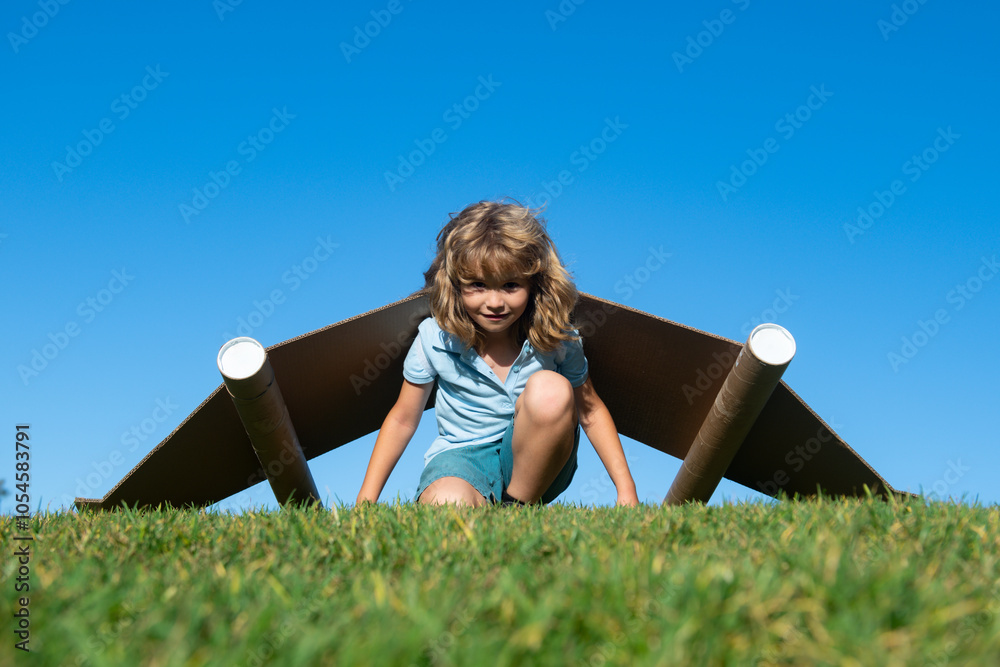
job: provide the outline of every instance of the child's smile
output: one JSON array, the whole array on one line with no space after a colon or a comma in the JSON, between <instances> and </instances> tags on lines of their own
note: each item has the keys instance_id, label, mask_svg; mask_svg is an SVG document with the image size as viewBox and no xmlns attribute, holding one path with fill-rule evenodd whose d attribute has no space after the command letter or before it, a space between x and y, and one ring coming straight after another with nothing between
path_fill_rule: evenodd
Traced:
<instances>
[{"instance_id":1,"label":"child's smile","mask_svg":"<svg viewBox=\"0 0 1000 667\"><path fill-rule=\"evenodd\" d=\"M526 280L518 278L496 278L486 277L472 282L462 288L462 299L464 307L475 324L488 336L503 333L521 317L527 307L530 291Z\"/></svg>"}]
</instances>

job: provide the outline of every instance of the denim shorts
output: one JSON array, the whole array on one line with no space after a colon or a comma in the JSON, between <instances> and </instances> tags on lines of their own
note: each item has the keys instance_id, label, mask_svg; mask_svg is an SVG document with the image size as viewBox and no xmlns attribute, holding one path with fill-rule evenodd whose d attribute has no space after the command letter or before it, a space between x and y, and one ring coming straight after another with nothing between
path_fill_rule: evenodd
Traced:
<instances>
[{"instance_id":1,"label":"denim shorts","mask_svg":"<svg viewBox=\"0 0 1000 667\"><path fill-rule=\"evenodd\" d=\"M449 476L458 477L468 482L490 502L497 503L510 482L513 469L512 436L514 419L512 418L501 440L490 443L463 446L438 453L426 465L421 475L415 498L419 500L420 496L429 485L438 479ZM541 499L543 504L550 503L568 488L576 470L580 433L580 426L576 425L574 444L569 458Z\"/></svg>"}]
</instances>

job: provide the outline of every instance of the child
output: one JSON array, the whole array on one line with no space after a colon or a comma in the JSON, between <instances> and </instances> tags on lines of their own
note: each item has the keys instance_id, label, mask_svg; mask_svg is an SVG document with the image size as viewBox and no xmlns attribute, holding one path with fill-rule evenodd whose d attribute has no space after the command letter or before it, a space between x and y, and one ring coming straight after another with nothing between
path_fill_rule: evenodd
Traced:
<instances>
[{"instance_id":1,"label":"child","mask_svg":"<svg viewBox=\"0 0 1000 667\"><path fill-rule=\"evenodd\" d=\"M588 435L616 487L618 505L638 505L635 488L612 417L591 384L581 343L569 320L578 294L540 220L528 209L515 204L479 202L454 215L438 235L437 254L425 276L432 316L419 324L418 335L405 358L401 393L381 427L357 501L377 501L386 481L418 425L435 381L438 385L435 408L439 434L427 452L416 498L424 504L549 503L567 488L576 469L580 424Z\"/></svg>"}]
</instances>

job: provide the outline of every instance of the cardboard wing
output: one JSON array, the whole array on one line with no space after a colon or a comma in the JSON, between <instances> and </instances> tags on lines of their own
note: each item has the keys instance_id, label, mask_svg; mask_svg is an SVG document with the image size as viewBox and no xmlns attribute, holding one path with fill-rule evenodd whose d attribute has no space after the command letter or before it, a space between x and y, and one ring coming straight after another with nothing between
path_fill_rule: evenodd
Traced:
<instances>
[{"instance_id":1,"label":"cardboard wing","mask_svg":"<svg viewBox=\"0 0 1000 667\"><path fill-rule=\"evenodd\" d=\"M583 293L576 313L595 388L608 406L620 433L683 460L741 349L741 344ZM272 346L266 351L306 458L311 459L377 430L397 397L402 381L402 363L420 321L430 314L426 297L411 297ZM222 384L101 499L77 498L78 509L110 509L120 506L200 506L215 503L266 479L266 472L260 464L230 396ZM862 496L866 486L879 496L898 494L783 382L775 388L725 473L727 478L770 495L780 493L814 495L819 490L834 496Z\"/></svg>"}]
</instances>

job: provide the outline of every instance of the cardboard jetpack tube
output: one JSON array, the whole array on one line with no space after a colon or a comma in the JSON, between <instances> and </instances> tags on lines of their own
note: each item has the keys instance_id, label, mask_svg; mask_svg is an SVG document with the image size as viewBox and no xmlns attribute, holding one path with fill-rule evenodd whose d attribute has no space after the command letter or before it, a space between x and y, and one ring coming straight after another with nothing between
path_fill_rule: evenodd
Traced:
<instances>
[{"instance_id":1,"label":"cardboard jetpack tube","mask_svg":"<svg viewBox=\"0 0 1000 667\"><path fill-rule=\"evenodd\" d=\"M677 505L692 501L707 502L717 487L759 414L767 402L795 353L795 341L789 332L779 325L768 323L755 327L744 345L683 461L682 465L664 500L664 504Z\"/></svg>"},{"instance_id":2,"label":"cardboard jetpack tube","mask_svg":"<svg viewBox=\"0 0 1000 667\"><path fill-rule=\"evenodd\" d=\"M307 463L265 350L258 341L247 337L237 337L224 344L218 355L218 367L262 468L279 503L320 503L319 494Z\"/></svg>"}]
</instances>

